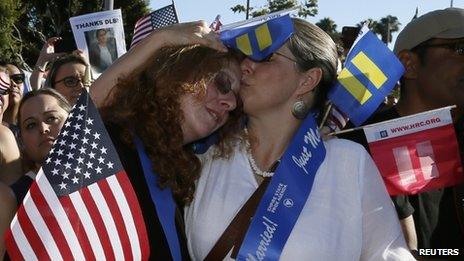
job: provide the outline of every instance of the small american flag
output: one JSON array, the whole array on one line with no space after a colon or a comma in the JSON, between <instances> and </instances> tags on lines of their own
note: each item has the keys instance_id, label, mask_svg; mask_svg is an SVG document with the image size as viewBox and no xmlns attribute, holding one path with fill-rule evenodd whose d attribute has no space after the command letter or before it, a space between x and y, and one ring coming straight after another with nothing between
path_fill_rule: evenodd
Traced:
<instances>
[{"instance_id":1,"label":"small american flag","mask_svg":"<svg viewBox=\"0 0 464 261\"><path fill-rule=\"evenodd\" d=\"M149 253L147 234L140 207L133 189L95 107L85 90L71 112L48 156L12 222L6 236L6 247L10 257L15 260L147 260Z\"/></svg>"},{"instance_id":2,"label":"small american flag","mask_svg":"<svg viewBox=\"0 0 464 261\"><path fill-rule=\"evenodd\" d=\"M172 4L159 9L154 11L138 20L135 25L133 38L132 40L131 47L133 46L143 39L151 32L156 29L164 27L169 25L178 23L178 18L176 13L174 4Z\"/></svg>"},{"instance_id":3,"label":"small american flag","mask_svg":"<svg viewBox=\"0 0 464 261\"><path fill-rule=\"evenodd\" d=\"M328 116L326 124L332 131L339 131L343 129L346 125L348 122L349 118L335 106L333 105L330 110L329 116Z\"/></svg>"},{"instance_id":4,"label":"small american flag","mask_svg":"<svg viewBox=\"0 0 464 261\"><path fill-rule=\"evenodd\" d=\"M4 71L0 71L0 95L5 95L3 94L7 93L10 88L10 82L8 74Z\"/></svg>"},{"instance_id":5,"label":"small american flag","mask_svg":"<svg viewBox=\"0 0 464 261\"><path fill-rule=\"evenodd\" d=\"M214 31L219 31L221 29L222 25L221 21L220 20L221 16L218 14L214 20L210 25L209 28Z\"/></svg>"}]
</instances>

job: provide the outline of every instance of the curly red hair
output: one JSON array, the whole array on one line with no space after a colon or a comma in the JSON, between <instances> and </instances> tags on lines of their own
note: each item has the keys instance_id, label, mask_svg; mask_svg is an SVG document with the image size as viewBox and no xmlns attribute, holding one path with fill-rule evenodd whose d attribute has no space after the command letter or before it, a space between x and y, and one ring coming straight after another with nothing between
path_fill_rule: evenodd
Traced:
<instances>
[{"instance_id":1,"label":"curly red hair","mask_svg":"<svg viewBox=\"0 0 464 261\"><path fill-rule=\"evenodd\" d=\"M201 165L190 146L184 145L181 124L184 119L181 110L180 97L187 92L194 92L200 100L206 92L206 85L218 71L232 62L237 62L235 54L231 53L222 53L206 47L194 45L195 46L165 47L156 52L153 57L131 74L119 79L117 85L113 88L103 109L102 114L106 122L118 125L124 130L121 138L126 144L133 146L131 132L135 132L144 143L146 152L152 163L153 168L159 176L159 184L161 188L170 187L176 200L185 203L191 202L195 188L195 181L199 176L201 169ZM233 121L227 123L228 128L232 128L237 125L233 123L238 117L232 117Z\"/></svg>"}]
</instances>

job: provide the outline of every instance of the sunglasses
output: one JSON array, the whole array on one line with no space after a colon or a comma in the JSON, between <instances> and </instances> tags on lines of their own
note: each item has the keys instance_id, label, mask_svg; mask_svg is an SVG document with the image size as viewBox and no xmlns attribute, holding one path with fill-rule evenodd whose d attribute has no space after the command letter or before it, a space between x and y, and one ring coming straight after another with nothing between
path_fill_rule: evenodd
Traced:
<instances>
[{"instance_id":1,"label":"sunglasses","mask_svg":"<svg viewBox=\"0 0 464 261\"><path fill-rule=\"evenodd\" d=\"M269 62L274 55L278 55L283 57L295 63L296 63L298 62L294 59L288 56L278 52L274 52L264 58L263 60L259 61L254 61L257 62Z\"/></svg>"},{"instance_id":2,"label":"sunglasses","mask_svg":"<svg viewBox=\"0 0 464 261\"><path fill-rule=\"evenodd\" d=\"M25 79L25 75L22 73L18 74L14 74L10 75L10 79L16 84L20 84L24 83Z\"/></svg>"},{"instance_id":3,"label":"sunglasses","mask_svg":"<svg viewBox=\"0 0 464 261\"><path fill-rule=\"evenodd\" d=\"M440 47L452 50L458 55L464 55L464 42L453 42L449 43L433 44L428 44L420 45L419 47L423 48L427 48Z\"/></svg>"},{"instance_id":4,"label":"sunglasses","mask_svg":"<svg viewBox=\"0 0 464 261\"><path fill-rule=\"evenodd\" d=\"M73 88L78 86L80 84L78 83L83 83L83 80L74 76L69 76L53 83L55 84L59 84L57 83L63 82L66 87Z\"/></svg>"},{"instance_id":5,"label":"sunglasses","mask_svg":"<svg viewBox=\"0 0 464 261\"><path fill-rule=\"evenodd\" d=\"M230 79L226 72L221 71L217 73L213 80L216 86L220 93L225 94L226 94L232 91L232 84Z\"/></svg>"}]
</instances>

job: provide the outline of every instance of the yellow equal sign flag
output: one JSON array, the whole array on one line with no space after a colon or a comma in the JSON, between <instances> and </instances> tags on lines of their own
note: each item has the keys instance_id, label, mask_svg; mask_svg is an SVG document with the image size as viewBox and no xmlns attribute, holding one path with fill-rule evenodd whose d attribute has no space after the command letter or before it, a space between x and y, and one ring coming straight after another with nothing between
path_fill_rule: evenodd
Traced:
<instances>
[{"instance_id":1,"label":"yellow equal sign flag","mask_svg":"<svg viewBox=\"0 0 464 261\"><path fill-rule=\"evenodd\" d=\"M241 51L246 55L251 55L252 53L252 49L251 44L249 39L248 34L244 34L236 38L236 42L237 48Z\"/></svg>"},{"instance_id":2,"label":"yellow equal sign flag","mask_svg":"<svg viewBox=\"0 0 464 261\"><path fill-rule=\"evenodd\" d=\"M361 51L351 61L356 68L363 73L376 88L380 89L383 84L387 81L387 77L382 71L365 53ZM360 102L361 106L366 102L372 97L372 93L346 68L338 75L338 80L353 97Z\"/></svg>"},{"instance_id":3,"label":"yellow equal sign flag","mask_svg":"<svg viewBox=\"0 0 464 261\"><path fill-rule=\"evenodd\" d=\"M272 40L271 36L267 23L265 23L259 26L255 29L255 33L259 48L260 51L272 45Z\"/></svg>"},{"instance_id":4,"label":"yellow equal sign flag","mask_svg":"<svg viewBox=\"0 0 464 261\"><path fill-rule=\"evenodd\" d=\"M252 55L254 51L261 51L266 48L272 45L272 38L267 23L264 23L256 28L254 31L255 36L258 44L257 48L252 46L250 39L249 33L246 33L237 37L236 40L236 44L239 50L240 50L246 55Z\"/></svg>"}]
</instances>

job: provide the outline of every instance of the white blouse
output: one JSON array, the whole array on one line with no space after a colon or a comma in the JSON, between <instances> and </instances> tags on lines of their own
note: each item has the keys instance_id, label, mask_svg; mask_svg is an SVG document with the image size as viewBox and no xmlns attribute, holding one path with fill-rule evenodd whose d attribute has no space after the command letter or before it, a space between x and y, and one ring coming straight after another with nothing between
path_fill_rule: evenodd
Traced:
<instances>
[{"instance_id":1,"label":"white blouse","mask_svg":"<svg viewBox=\"0 0 464 261\"><path fill-rule=\"evenodd\" d=\"M376 166L362 146L346 140L333 139L324 143L327 151L326 157L316 175L311 193L284 247L280 260L415 260L408 250L393 206ZM200 157L203 163L203 170L197 186L193 201L185 210L186 235L190 254L193 260L203 260L239 210L258 187L247 158L245 149L238 146L230 159L213 159L214 147ZM229 256L226 260L232 260Z\"/></svg>"}]
</instances>

